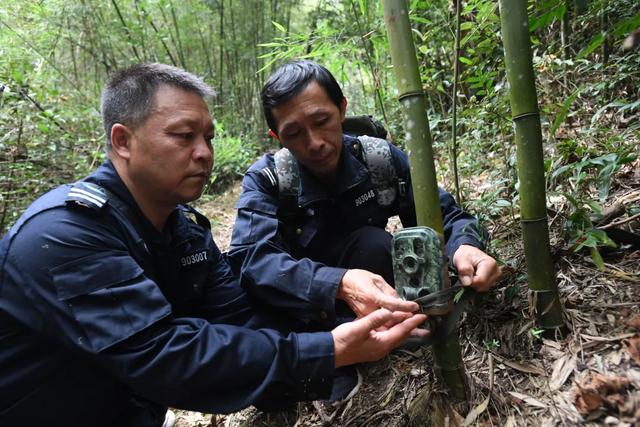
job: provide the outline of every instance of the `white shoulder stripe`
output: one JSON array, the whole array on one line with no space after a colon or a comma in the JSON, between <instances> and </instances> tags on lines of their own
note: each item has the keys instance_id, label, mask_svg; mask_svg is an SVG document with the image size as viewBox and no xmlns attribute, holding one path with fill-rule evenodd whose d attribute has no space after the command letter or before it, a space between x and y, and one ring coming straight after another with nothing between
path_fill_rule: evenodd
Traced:
<instances>
[{"instance_id":1,"label":"white shoulder stripe","mask_svg":"<svg viewBox=\"0 0 640 427\"><path fill-rule=\"evenodd\" d=\"M105 204L107 200L99 197L91 193L78 188L73 188L69 191L68 195L89 201L94 204L101 206Z\"/></svg>"},{"instance_id":2,"label":"white shoulder stripe","mask_svg":"<svg viewBox=\"0 0 640 427\"><path fill-rule=\"evenodd\" d=\"M94 198L99 202L103 204L106 203L107 199L98 194L94 192L90 192L78 187L74 187L70 190L70 194L72 192L78 192L87 196L93 197Z\"/></svg>"},{"instance_id":3,"label":"white shoulder stripe","mask_svg":"<svg viewBox=\"0 0 640 427\"><path fill-rule=\"evenodd\" d=\"M277 182L272 172L269 168L265 168L261 170L264 174L270 181L273 186L277 185Z\"/></svg>"}]
</instances>

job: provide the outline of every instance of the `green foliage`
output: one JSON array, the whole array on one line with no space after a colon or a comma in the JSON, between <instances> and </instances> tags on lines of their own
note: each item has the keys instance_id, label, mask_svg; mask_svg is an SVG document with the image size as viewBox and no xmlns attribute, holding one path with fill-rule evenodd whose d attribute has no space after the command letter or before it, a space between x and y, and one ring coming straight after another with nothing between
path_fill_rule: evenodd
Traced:
<instances>
[{"instance_id":1,"label":"green foliage","mask_svg":"<svg viewBox=\"0 0 640 427\"><path fill-rule=\"evenodd\" d=\"M494 351L500 348L501 344L499 340L495 339L493 339L489 341L483 339L483 344L484 348L488 351Z\"/></svg>"},{"instance_id":2,"label":"green foliage","mask_svg":"<svg viewBox=\"0 0 640 427\"><path fill-rule=\"evenodd\" d=\"M615 243L610 239L604 231L594 227L593 220L602 216L602 205L607 199L613 178L622 165L635 160L637 156L621 153L610 153L594 158L586 157L579 161L567 164L554 170L551 176L551 180L567 179L570 188L561 193L568 201L571 207L564 224L564 229L569 239L568 245L573 251L577 252L584 248L588 248L592 259L598 268L603 269L604 263L598 249L603 246L610 247L616 247ZM598 201L592 199L589 190L592 185L597 188Z\"/></svg>"},{"instance_id":3,"label":"green foliage","mask_svg":"<svg viewBox=\"0 0 640 427\"><path fill-rule=\"evenodd\" d=\"M576 193L583 193L586 187L591 183L595 183L597 187L600 203L604 202L608 196L613 176L619 169L622 165L635 160L636 156L616 153L610 153L594 158L585 158L579 161L562 166L556 169L551 176L552 180L569 175L568 179L571 186ZM596 170L596 175L589 172L594 169Z\"/></svg>"},{"instance_id":4,"label":"green foliage","mask_svg":"<svg viewBox=\"0 0 640 427\"><path fill-rule=\"evenodd\" d=\"M232 182L242 177L246 170L255 159L255 146L225 132L223 127L220 123L216 123L216 136L213 141L214 155L214 165L209 188L213 191L221 191Z\"/></svg>"},{"instance_id":5,"label":"green foliage","mask_svg":"<svg viewBox=\"0 0 640 427\"><path fill-rule=\"evenodd\" d=\"M383 120L395 143L402 147L404 132L379 0L346 0L305 2L298 0L261 1L177 0L38 1L5 0L0 7L0 230L4 230L35 196L58 184L81 177L105 159L98 103L102 86L110 72L138 61L156 61L182 66L199 75L215 87L219 95L211 110L219 126L225 125L214 141L216 161L212 189L218 191L242 174L256 154L275 147L265 143L265 127L259 102L259 91L272 68L289 59L309 56L327 66L341 83L349 103L349 114L371 114ZM577 204L568 203L566 230L583 230L577 235L567 231L569 245L607 245L599 236L586 236L590 229L580 218L581 209L591 218L608 198L617 172L630 158L640 130L640 52L620 52L621 40L640 24L640 4L635 0L592 0L581 9L573 0L529 1L530 23L541 110L550 190L573 197ZM463 1L458 101L458 160L465 206L478 213L486 224L503 216L518 217L518 191L497 4L494 0ZM450 157L454 30L455 17L449 0L410 0L410 16L428 108L440 184L451 190L453 185ZM568 23L565 50L561 42L562 23Z\"/></svg>"},{"instance_id":6,"label":"green foliage","mask_svg":"<svg viewBox=\"0 0 640 427\"><path fill-rule=\"evenodd\" d=\"M529 331L532 337L536 340L542 339L543 333L544 333L544 329L532 328Z\"/></svg>"},{"instance_id":7,"label":"green foliage","mask_svg":"<svg viewBox=\"0 0 640 427\"><path fill-rule=\"evenodd\" d=\"M81 178L103 160L103 134L99 112L100 92L110 73L137 62L161 62L180 66L200 75L218 91L219 96L212 110L217 121L226 125L229 137L257 143L265 133L258 95L265 75L255 71L262 67L257 44L270 39L277 30L265 23L290 15L296 1L283 2L272 8L257 0L243 2L187 0L179 4L174 0L95 0L73 1L49 0L37 2L6 0L0 6L0 139L0 232L4 231L34 197L59 184ZM232 143L239 151L236 155L221 148L223 163L216 171L216 188L236 178L250 149Z\"/></svg>"}]
</instances>

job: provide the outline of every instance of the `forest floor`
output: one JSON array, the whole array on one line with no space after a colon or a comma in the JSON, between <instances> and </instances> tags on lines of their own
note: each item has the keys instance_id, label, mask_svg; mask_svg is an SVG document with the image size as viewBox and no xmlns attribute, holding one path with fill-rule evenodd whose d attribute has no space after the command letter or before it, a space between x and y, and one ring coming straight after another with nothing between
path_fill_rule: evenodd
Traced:
<instances>
[{"instance_id":1,"label":"forest floor","mask_svg":"<svg viewBox=\"0 0 640 427\"><path fill-rule=\"evenodd\" d=\"M544 338L537 333L529 307L528 292L518 218L505 217L496 222L491 232L495 242L494 255L504 263L503 276L495 288L474 303L461 321L460 338L470 390L470 405L451 404L432 370L432 355L428 348L416 351L396 350L379 362L360 366L363 381L359 391L348 401L336 406L300 403L296 411L266 415L252 408L234 414L214 416L213 426L403 426L407 425L488 426L564 426L585 425L640 426L640 249L624 244L603 253L605 268L599 271L585 252L576 254L566 250L557 218L550 210L551 245L557 272L557 279L569 334L557 340ZM223 251L227 248L235 215L234 204L239 194L239 184L199 207L213 222L214 238ZM637 203L640 198L640 161L636 160L619 171L606 205ZM212 415L177 411L176 427L209 426ZM640 220L624 215L613 220L613 226L640 231ZM397 221L389 227L398 228Z\"/></svg>"}]
</instances>

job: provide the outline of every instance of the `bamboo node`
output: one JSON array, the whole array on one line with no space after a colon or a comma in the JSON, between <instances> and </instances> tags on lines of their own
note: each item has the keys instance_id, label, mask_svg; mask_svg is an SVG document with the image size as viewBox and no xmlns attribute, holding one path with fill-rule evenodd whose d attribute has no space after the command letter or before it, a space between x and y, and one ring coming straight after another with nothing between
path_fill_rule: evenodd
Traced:
<instances>
[{"instance_id":1,"label":"bamboo node","mask_svg":"<svg viewBox=\"0 0 640 427\"><path fill-rule=\"evenodd\" d=\"M546 222L547 220L547 216L545 216L543 217L530 219L526 219L522 218L520 220L521 223L529 223Z\"/></svg>"},{"instance_id":2,"label":"bamboo node","mask_svg":"<svg viewBox=\"0 0 640 427\"><path fill-rule=\"evenodd\" d=\"M422 91L411 91L400 94L398 98L399 102L401 102L405 99L411 98L414 97L424 97L425 93Z\"/></svg>"},{"instance_id":3,"label":"bamboo node","mask_svg":"<svg viewBox=\"0 0 640 427\"><path fill-rule=\"evenodd\" d=\"M539 117L540 115L539 111L535 111L537 112L531 112L523 113L513 116L512 121L515 122L521 119L529 118L530 117Z\"/></svg>"}]
</instances>

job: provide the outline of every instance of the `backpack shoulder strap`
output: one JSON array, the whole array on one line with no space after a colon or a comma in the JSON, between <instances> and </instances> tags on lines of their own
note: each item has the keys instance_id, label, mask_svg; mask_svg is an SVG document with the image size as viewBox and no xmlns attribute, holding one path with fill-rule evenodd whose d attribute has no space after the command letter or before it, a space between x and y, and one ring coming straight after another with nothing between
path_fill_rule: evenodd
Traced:
<instances>
[{"instance_id":1,"label":"backpack shoulder strap","mask_svg":"<svg viewBox=\"0 0 640 427\"><path fill-rule=\"evenodd\" d=\"M389 144L386 140L365 135L357 137L361 144L363 158L370 175L372 183L377 193L376 197L379 205L385 207L392 205L396 200L398 189L398 179Z\"/></svg>"},{"instance_id":2,"label":"backpack shoulder strap","mask_svg":"<svg viewBox=\"0 0 640 427\"><path fill-rule=\"evenodd\" d=\"M297 198L299 189L299 183L300 179L298 166L297 162L291 152L287 148L282 148L275 153L274 157L279 193L281 197L293 197Z\"/></svg>"},{"instance_id":3,"label":"backpack shoulder strap","mask_svg":"<svg viewBox=\"0 0 640 427\"><path fill-rule=\"evenodd\" d=\"M376 198L379 205L385 207L391 206L396 201L398 190L398 179L389 144L386 140L365 135L361 135L358 139L362 148L361 152L365 165L369 172L372 183L377 193ZM275 166L280 196L286 198L297 198L300 182L298 164L291 152L285 148L281 148L274 156Z\"/></svg>"}]
</instances>

